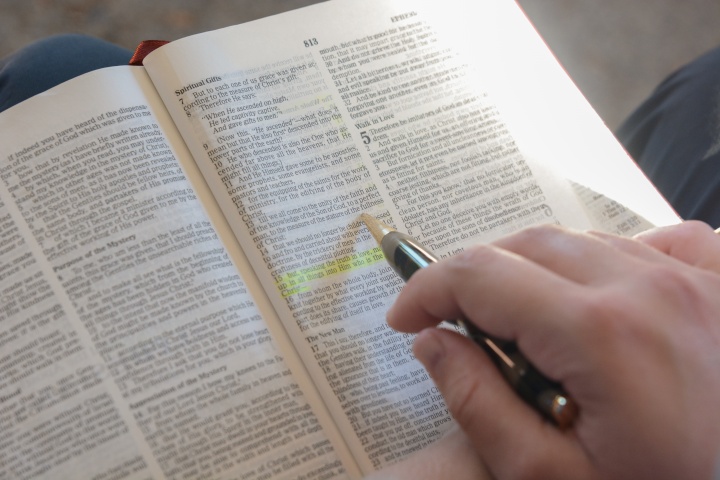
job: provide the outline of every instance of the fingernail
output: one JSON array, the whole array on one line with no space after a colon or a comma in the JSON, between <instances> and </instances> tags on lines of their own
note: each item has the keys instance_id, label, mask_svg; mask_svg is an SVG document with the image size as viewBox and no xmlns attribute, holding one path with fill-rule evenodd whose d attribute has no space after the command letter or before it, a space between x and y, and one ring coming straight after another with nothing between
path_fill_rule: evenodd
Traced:
<instances>
[{"instance_id":1,"label":"fingernail","mask_svg":"<svg viewBox=\"0 0 720 480\"><path fill-rule=\"evenodd\" d=\"M386 312L386 320L388 324L389 324L393 315L393 311L394 305L393 303L388 309Z\"/></svg>"},{"instance_id":2,"label":"fingernail","mask_svg":"<svg viewBox=\"0 0 720 480\"><path fill-rule=\"evenodd\" d=\"M394 321L394 309L395 305L393 304L392 304L386 313L386 322L391 328L395 329L393 325Z\"/></svg>"},{"instance_id":3,"label":"fingernail","mask_svg":"<svg viewBox=\"0 0 720 480\"><path fill-rule=\"evenodd\" d=\"M445 346L437 329L433 328L426 328L417 334L413 347L413 355L419 360L432 376L439 366L440 362L445 358L446 354Z\"/></svg>"}]
</instances>

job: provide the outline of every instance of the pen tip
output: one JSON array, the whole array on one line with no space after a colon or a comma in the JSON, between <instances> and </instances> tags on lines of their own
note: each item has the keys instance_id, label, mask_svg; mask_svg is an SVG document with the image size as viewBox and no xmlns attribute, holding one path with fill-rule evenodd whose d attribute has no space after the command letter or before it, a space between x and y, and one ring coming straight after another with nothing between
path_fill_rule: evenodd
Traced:
<instances>
[{"instance_id":1,"label":"pen tip","mask_svg":"<svg viewBox=\"0 0 720 480\"><path fill-rule=\"evenodd\" d=\"M372 216L366 213L362 213L360 217L365 224L377 243L381 243L383 237L391 232L396 231L394 228L378 220Z\"/></svg>"}]
</instances>

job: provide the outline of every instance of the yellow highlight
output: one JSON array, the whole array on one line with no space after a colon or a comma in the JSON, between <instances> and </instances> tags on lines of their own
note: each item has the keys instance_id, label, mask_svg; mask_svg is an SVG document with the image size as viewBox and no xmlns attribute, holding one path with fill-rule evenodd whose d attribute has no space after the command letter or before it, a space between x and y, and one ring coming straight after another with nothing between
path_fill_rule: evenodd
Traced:
<instances>
[{"instance_id":1,"label":"yellow highlight","mask_svg":"<svg viewBox=\"0 0 720 480\"><path fill-rule=\"evenodd\" d=\"M322 264L304 268L293 272L289 272L279 277L276 284L282 296L286 297L311 290L307 283L319 279L335 274L348 272L374 264L385 259L380 248L377 247L372 249L356 253L336 259L330 260Z\"/></svg>"}]
</instances>

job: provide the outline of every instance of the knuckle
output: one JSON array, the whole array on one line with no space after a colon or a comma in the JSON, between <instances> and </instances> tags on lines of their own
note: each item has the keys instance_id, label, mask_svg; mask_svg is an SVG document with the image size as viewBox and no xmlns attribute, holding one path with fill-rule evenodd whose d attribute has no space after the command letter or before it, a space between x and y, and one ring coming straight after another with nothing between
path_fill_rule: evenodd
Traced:
<instances>
[{"instance_id":1,"label":"knuckle","mask_svg":"<svg viewBox=\"0 0 720 480\"><path fill-rule=\"evenodd\" d=\"M493 246L479 244L468 248L462 252L449 258L446 262L447 267L452 270L453 274L465 274L476 275L478 267L486 266L494 262L497 257L497 252Z\"/></svg>"},{"instance_id":2,"label":"knuckle","mask_svg":"<svg viewBox=\"0 0 720 480\"><path fill-rule=\"evenodd\" d=\"M506 238L506 241L510 244L525 244L534 245L538 243L544 243L561 235L567 234L568 230L560 226L552 224L544 224L527 227Z\"/></svg>"},{"instance_id":3,"label":"knuckle","mask_svg":"<svg viewBox=\"0 0 720 480\"><path fill-rule=\"evenodd\" d=\"M669 228L663 232L664 239L672 246L670 253L674 255L678 254L682 257L684 252L697 252L710 239L717 240L717 236L712 228L708 225L699 221L687 221Z\"/></svg>"},{"instance_id":4,"label":"knuckle","mask_svg":"<svg viewBox=\"0 0 720 480\"><path fill-rule=\"evenodd\" d=\"M582 297L567 308L572 308L575 318L581 318L580 327L586 336L595 340L612 341L634 331L642 331L653 322L654 314L686 312L697 315L702 304L703 289L693 278L684 271L662 264L657 264L645 267L624 281L605 288L595 289Z\"/></svg>"},{"instance_id":5,"label":"knuckle","mask_svg":"<svg viewBox=\"0 0 720 480\"><path fill-rule=\"evenodd\" d=\"M653 271L647 272L644 279L656 304L656 308L664 314L665 319L677 321L711 325L716 317L714 303L708 293L708 287L712 284L711 279L706 275L699 276L693 275L686 271L667 267L658 267ZM711 285L710 290L715 290Z\"/></svg>"},{"instance_id":6,"label":"knuckle","mask_svg":"<svg viewBox=\"0 0 720 480\"><path fill-rule=\"evenodd\" d=\"M531 238L535 238L545 236L554 236L565 232L568 230L566 228L555 224L540 224L527 227L519 231L517 235L523 235L527 236Z\"/></svg>"},{"instance_id":7,"label":"knuckle","mask_svg":"<svg viewBox=\"0 0 720 480\"><path fill-rule=\"evenodd\" d=\"M629 302L624 301L623 297L618 298L613 291L602 290L584 297L573 305L573 318L583 319L579 324L580 331L588 342L604 344L617 336L627 325L626 319L628 312Z\"/></svg>"},{"instance_id":8,"label":"knuckle","mask_svg":"<svg viewBox=\"0 0 720 480\"><path fill-rule=\"evenodd\" d=\"M697 286L690 276L683 270L664 265L654 265L653 267L645 269L641 276L640 280L651 289L661 298L685 299L693 302L697 296Z\"/></svg>"},{"instance_id":9,"label":"knuckle","mask_svg":"<svg viewBox=\"0 0 720 480\"><path fill-rule=\"evenodd\" d=\"M677 237L679 241L691 241L697 237L706 235L710 233L714 234L713 229L707 224L703 222L695 220L689 220L677 225L677 227L673 229L673 232Z\"/></svg>"}]
</instances>

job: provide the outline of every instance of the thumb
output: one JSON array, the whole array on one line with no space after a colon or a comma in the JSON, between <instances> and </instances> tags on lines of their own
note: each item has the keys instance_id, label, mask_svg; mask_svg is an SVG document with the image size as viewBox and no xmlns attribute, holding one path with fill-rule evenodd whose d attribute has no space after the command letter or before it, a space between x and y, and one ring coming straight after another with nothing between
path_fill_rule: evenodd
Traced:
<instances>
[{"instance_id":1,"label":"thumb","mask_svg":"<svg viewBox=\"0 0 720 480\"><path fill-rule=\"evenodd\" d=\"M429 327L418 334L413 349L414 354L424 366L445 398L448 409L473 444L479 455L495 478L565 478L571 471L574 478L589 478L589 463L572 435L565 435L544 420L520 399L501 376L491 361L480 348L468 339L450 331Z\"/></svg>"}]
</instances>

